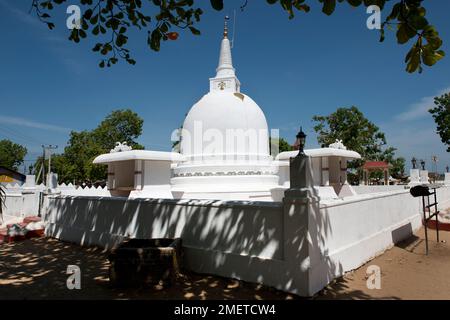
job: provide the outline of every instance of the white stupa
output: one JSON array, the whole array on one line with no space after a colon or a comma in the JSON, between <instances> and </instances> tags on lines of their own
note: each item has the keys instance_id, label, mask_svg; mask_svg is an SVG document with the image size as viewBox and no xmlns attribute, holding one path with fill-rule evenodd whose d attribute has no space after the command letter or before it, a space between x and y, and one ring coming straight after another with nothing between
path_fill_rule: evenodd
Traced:
<instances>
[{"instance_id":1,"label":"white stupa","mask_svg":"<svg viewBox=\"0 0 450 320\"><path fill-rule=\"evenodd\" d=\"M174 169L174 176L171 182L173 191L189 197L227 198L226 194L233 190L233 199L240 198L246 199L254 197L270 195L270 189L278 185L277 168L273 166L269 148L269 134L267 122L264 114L260 107L248 96L240 92L240 82L237 77L233 66L230 42L226 22L221 46L219 62L216 76L210 79L210 91L193 106L185 119L181 136L181 152L186 161L178 164Z\"/></svg>"},{"instance_id":2,"label":"white stupa","mask_svg":"<svg viewBox=\"0 0 450 320\"><path fill-rule=\"evenodd\" d=\"M126 144L120 143L109 153L98 156L93 163L108 165L108 190L112 196L136 198L171 199L242 200L267 201L281 201L290 184L289 167L289 160L297 155L298 151L279 153L275 159L270 155L268 125L263 111L252 99L240 91L241 86L233 66L229 36L226 22L221 45L219 63L215 77L210 79L210 90L191 109L185 119L181 133L180 152L165 152L146 150L132 150ZM346 149L341 143L336 142L328 148L304 150L311 158L311 173L318 196L322 199L333 199L355 195L347 180L347 161L360 158L360 154Z\"/></svg>"}]
</instances>

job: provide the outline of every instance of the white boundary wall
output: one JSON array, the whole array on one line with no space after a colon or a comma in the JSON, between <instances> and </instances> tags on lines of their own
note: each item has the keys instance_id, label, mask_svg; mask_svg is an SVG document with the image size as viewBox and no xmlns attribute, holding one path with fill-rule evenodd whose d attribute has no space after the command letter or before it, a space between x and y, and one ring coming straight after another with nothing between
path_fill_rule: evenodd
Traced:
<instances>
[{"instance_id":1,"label":"white boundary wall","mask_svg":"<svg viewBox=\"0 0 450 320\"><path fill-rule=\"evenodd\" d=\"M59 193L62 195L85 196L92 196L107 197L111 196L110 191L106 188L108 187L77 187L71 184L67 185L63 183L64 184L58 185L58 186L54 191L55 193Z\"/></svg>"},{"instance_id":2,"label":"white boundary wall","mask_svg":"<svg viewBox=\"0 0 450 320\"><path fill-rule=\"evenodd\" d=\"M363 185L360 185L356 186L352 186L353 190L358 194L366 194L383 192L394 191L405 190L409 188L407 185L391 185L387 186L377 185L368 185L370 186Z\"/></svg>"},{"instance_id":3,"label":"white boundary wall","mask_svg":"<svg viewBox=\"0 0 450 320\"><path fill-rule=\"evenodd\" d=\"M390 247L396 242L406 238L421 225L420 199L410 197L408 189L382 193L361 195L340 200L318 203L306 200L287 200L283 203L257 202L234 202L187 200L156 200L63 196L49 197L46 217L47 225L46 231L47 235L63 240L86 245L97 245L110 248L126 238L179 237L183 239L186 266L196 272L213 274L266 284L286 291L306 296L312 295L328 284L332 279L360 266ZM438 192L438 200L443 206L450 205L450 188L440 188Z\"/></svg>"},{"instance_id":4,"label":"white boundary wall","mask_svg":"<svg viewBox=\"0 0 450 320\"><path fill-rule=\"evenodd\" d=\"M37 216L39 213L39 203L41 195L46 188L43 184L29 187L25 184L24 185L14 184L3 184L5 191L5 201L2 206L3 212L3 217L0 217L0 225L9 221L17 221L17 218L23 218L29 216ZM58 187L50 192L63 195L86 196L99 196L110 197L110 192L106 188L96 187L76 187L71 184L70 185L63 184L56 186ZM44 197L44 206L49 200Z\"/></svg>"},{"instance_id":5,"label":"white boundary wall","mask_svg":"<svg viewBox=\"0 0 450 320\"><path fill-rule=\"evenodd\" d=\"M38 215L39 211L39 201L40 193L43 189L43 186L38 186L30 188L25 187L17 184L8 184L4 185L5 190L5 200L2 206L3 212L3 221L0 221L0 224L9 220L19 218L30 216L34 216Z\"/></svg>"}]
</instances>

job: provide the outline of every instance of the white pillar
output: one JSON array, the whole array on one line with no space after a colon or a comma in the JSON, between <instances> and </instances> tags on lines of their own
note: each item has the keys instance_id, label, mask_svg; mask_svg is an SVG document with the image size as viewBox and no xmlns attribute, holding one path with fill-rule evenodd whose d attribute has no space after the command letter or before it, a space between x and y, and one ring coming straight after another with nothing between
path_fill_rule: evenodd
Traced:
<instances>
[{"instance_id":1,"label":"white pillar","mask_svg":"<svg viewBox=\"0 0 450 320\"><path fill-rule=\"evenodd\" d=\"M286 196L297 198L301 197L302 198L308 197L315 198L314 183L312 172L312 165L310 156L302 155L304 156L299 156L290 159L290 189L286 190L285 195Z\"/></svg>"},{"instance_id":2,"label":"white pillar","mask_svg":"<svg viewBox=\"0 0 450 320\"><path fill-rule=\"evenodd\" d=\"M420 174L419 169L410 169L410 180L409 185L412 186L419 185L420 183Z\"/></svg>"},{"instance_id":3,"label":"white pillar","mask_svg":"<svg viewBox=\"0 0 450 320\"><path fill-rule=\"evenodd\" d=\"M57 189L58 185L58 175L55 173L50 172L50 173L47 174L47 187L50 191L51 190Z\"/></svg>"},{"instance_id":4,"label":"white pillar","mask_svg":"<svg viewBox=\"0 0 450 320\"><path fill-rule=\"evenodd\" d=\"M321 182L322 186L328 186L330 185L329 176L329 164L328 157L321 157L321 163L322 169L321 167L322 173L322 180Z\"/></svg>"},{"instance_id":5,"label":"white pillar","mask_svg":"<svg viewBox=\"0 0 450 320\"><path fill-rule=\"evenodd\" d=\"M445 178L444 183L446 186L450 186L450 173L448 172L446 173L445 174Z\"/></svg>"},{"instance_id":6,"label":"white pillar","mask_svg":"<svg viewBox=\"0 0 450 320\"><path fill-rule=\"evenodd\" d=\"M109 165L108 163L108 170L107 185L107 189L110 190L114 190L115 188L115 172L114 163L110 163Z\"/></svg>"},{"instance_id":7,"label":"white pillar","mask_svg":"<svg viewBox=\"0 0 450 320\"><path fill-rule=\"evenodd\" d=\"M315 275L312 268L324 260L321 253L318 242L322 235L319 230L324 224L317 218L320 214L318 197L314 193L312 173L311 158L307 156L299 156L301 157L291 158L290 165L290 178L291 188L286 190L283 202L284 207L283 218L283 260L290 275L291 275L290 286L296 290L299 295L304 296L311 296L317 291L316 287L323 284Z\"/></svg>"},{"instance_id":8,"label":"white pillar","mask_svg":"<svg viewBox=\"0 0 450 320\"><path fill-rule=\"evenodd\" d=\"M427 184L431 183L429 181L429 174L427 170L421 170L420 173L420 183L423 184Z\"/></svg>"},{"instance_id":9,"label":"white pillar","mask_svg":"<svg viewBox=\"0 0 450 320\"><path fill-rule=\"evenodd\" d=\"M26 180L24 186L24 187L33 188L36 186L35 175L26 175Z\"/></svg>"},{"instance_id":10,"label":"white pillar","mask_svg":"<svg viewBox=\"0 0 450 320\"><path fill-rule=\"evenodd\" d=\"M341 158L343 157L339 158L340 168L340 176L341 184L344 185L348 184L347 175L347 163L346 158Z\"/></svg>"},{"instance_id":11,"label":"white pillar","mask_svg":"<svg viewBox=\"0 0 450 320\"><path fill-rule=\"evenodd\" d=\"M143 188L142 178L143 162L142 160L136 160L135 162L134 181L134 190L142 190Z\"/></svg>"}]
</instances>

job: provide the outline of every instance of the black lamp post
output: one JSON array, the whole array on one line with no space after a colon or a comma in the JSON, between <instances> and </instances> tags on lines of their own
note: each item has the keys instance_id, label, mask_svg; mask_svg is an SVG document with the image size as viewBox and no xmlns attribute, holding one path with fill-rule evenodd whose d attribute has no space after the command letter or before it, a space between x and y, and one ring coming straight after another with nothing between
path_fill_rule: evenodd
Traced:
<instances>
[{"instance_id":1,"label":"black lamp post","mask_svg":"<svg viewBox=\"0 0 450 320\"><path fill-rule=\"evenodd\" d=\"M420 162L422 167L422 170L425 170L425 164L426 164L424 160L420 160L422 161Z\"/></svg>"},{"instance_id":2,"label":"black lamp post","mask_svg":"<svg viewBox=\"0 0 450 320\"><path fill-rule=\"evenodd\" d=\"M449 166L447 164L446 169L447 174L449 171Z\"/></svg>"},{"instance_id":3,"label":"black lamp post","mask_svg":"<svg viewBox=\"0 0 450 320\"><path fill-rule=\"evenodd\" d=\"M304 188L308 186L308 156L305 154L304 149L306 142L306 135L303 131L301 127L300 130L296 137L295 147L298 147L298 152L297 156L290 158L290 185L291 189L299 189Z\"/></svg>"},{"instance_id":4,"label":"black lamp post","mask_svg":"<svg viewBox=\"0 0 450 320\"><path fill-rule=\"evenodd\" d=\"M295 145L298 146L299 150L298 156L303 155L305 155L304 150L307 135L302 131L302 127L301 127L299 132L296 137L296 141Z\"/></svg>"},{"instance_id":5,"label":"black lamp post","mask_svg":"<svg viewBox=\"0 0 450 320\"><path fill-rule=\"evenodd\" d=\"M414 169L416 169L417 161L417 160L414 156L411 161L413 168Z\"/></svg>"}]
</instances>

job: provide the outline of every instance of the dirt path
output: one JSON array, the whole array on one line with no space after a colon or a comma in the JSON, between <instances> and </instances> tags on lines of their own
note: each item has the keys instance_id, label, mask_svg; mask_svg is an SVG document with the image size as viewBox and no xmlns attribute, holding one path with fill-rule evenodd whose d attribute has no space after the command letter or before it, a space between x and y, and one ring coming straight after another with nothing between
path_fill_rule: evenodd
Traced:
<instances>
[{"instance_id":1,"label":"dirt path","mask_svg":"<svg viewBox=\"0 0 450 320\"><path fill-rule=\"evenodd\" d=\"M450 232L440 232L441 243L436 243L436 234L434 230L429 231L430 246L429 255L425 256L425 236L422 228L413 238L399 244L355 271L347 274L321 292L317 299L415 299L450 299ZM381 269L381 289L368 290L367 281L366 269L372 265L378 265Z\"/></svg>"}]
</instances>

